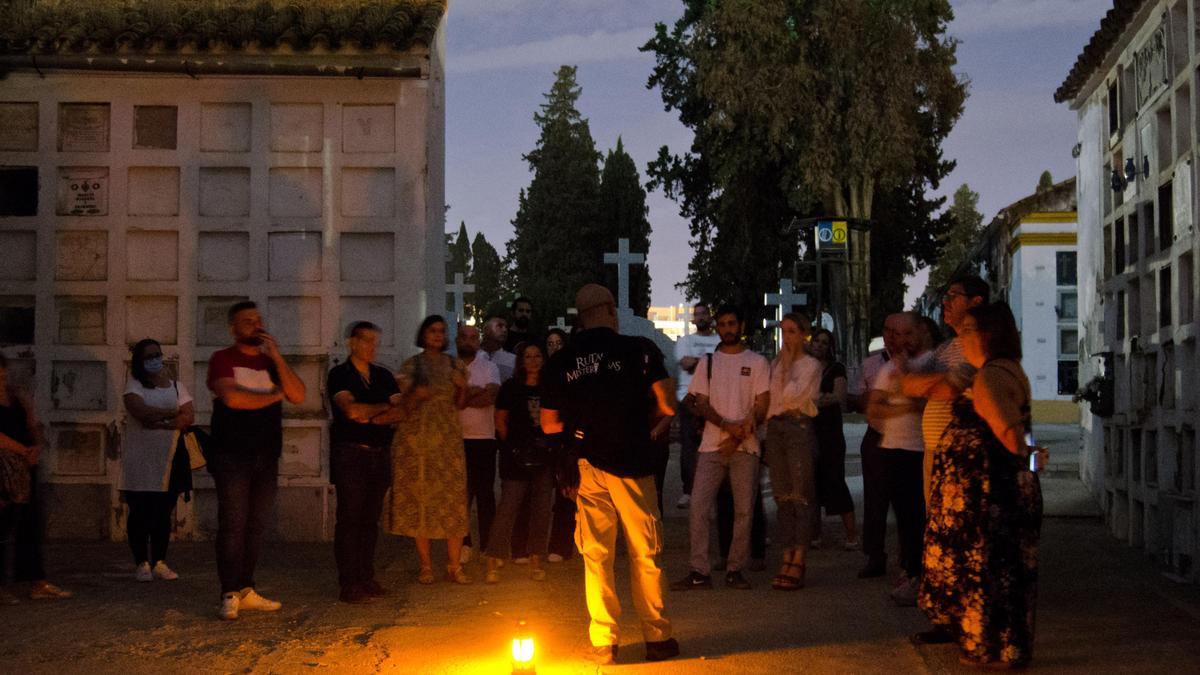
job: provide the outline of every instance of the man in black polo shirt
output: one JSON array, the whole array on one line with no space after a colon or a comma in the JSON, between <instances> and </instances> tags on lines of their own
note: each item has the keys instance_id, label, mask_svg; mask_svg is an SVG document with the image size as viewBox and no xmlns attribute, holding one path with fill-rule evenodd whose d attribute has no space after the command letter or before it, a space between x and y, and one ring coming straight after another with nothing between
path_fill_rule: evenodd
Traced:
<instances>
[{"instance_id":1,"label":"man in black polo shirt","mask_svg":"<svg viewBox=\"0 0 1200 675\"><path fill-rule=\"evenodd\" d=\"M577 292L578 319L583 330L549 360L544 380L540 425L546 434L556 434L564 446L560 483L566 493L574 493L578 508L576 540L584 559L586 599L590 617L590 657L600 665L614 662L617 650L620 609L613 569L618 522L624 529L631 566L631 584L635 607L641 620L647 660L656 661L678 656L679 648L664 612L660 570L655 559L662 546L654 473L659 461L650 437L654 424L645 407L652 396L657 405L656 418L675 415L674 387L658 355L643 339L616 334L617 312L612 295L605 287L590 283Z\"/></svg>"},{"instance_id":2,"label":"man in black polo shirt","mask_svg":"<svg viewBox=\"0 0 1200 675\"><path fill-rule=\"evenodd\" d=\"M366 603L387 592L375 579L373 562L383 501L391 482L391 456L392 424L395 420L400 394L394 375L384 367L374 364L381 330L372 323L361 321L353 324L348 331L349 358L329 371L327 385L333 416L331 428L331 473L337 496L337 508L334 544L342 601L349 603Z\"/></svg>"}]
</instances>

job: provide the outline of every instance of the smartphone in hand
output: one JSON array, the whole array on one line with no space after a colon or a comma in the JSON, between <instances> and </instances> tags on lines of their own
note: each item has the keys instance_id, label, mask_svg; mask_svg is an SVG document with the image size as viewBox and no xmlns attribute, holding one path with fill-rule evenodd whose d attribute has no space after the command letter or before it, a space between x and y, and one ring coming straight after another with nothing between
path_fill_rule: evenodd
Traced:
<instances>
[{"instance_id":1,"label":"smartphone in hand","mask_svg":"<svg viewBox=\"0 0 1200 675\"><path fill-rule=\"evenodd\" d=\"M1029 463L1029 471L1037 473L1037 456L1036 443L1032 431L1027 431L1025 435L1024 440L1029 451L1028 459Z\"/></svg>"}]
</instances>

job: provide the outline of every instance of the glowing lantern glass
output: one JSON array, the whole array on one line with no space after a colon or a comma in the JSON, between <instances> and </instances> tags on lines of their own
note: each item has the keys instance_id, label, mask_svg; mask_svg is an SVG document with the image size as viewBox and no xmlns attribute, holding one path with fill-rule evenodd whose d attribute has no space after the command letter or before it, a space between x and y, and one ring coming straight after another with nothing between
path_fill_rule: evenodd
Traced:
<instances>
[{"instance_id":1,"label":"glowing lantern glass","mask_svg":"<svg viewBox=\"0 0 1200 675\"><path fill-rule=\"evenodd\" d=\"M512 674L517 675L530 675L536 672L533 661L534 653L534 640L528 628L526 621L522 619L518 623L512 641L512 659L513 667Z\"/></svg>"}]
</instances>

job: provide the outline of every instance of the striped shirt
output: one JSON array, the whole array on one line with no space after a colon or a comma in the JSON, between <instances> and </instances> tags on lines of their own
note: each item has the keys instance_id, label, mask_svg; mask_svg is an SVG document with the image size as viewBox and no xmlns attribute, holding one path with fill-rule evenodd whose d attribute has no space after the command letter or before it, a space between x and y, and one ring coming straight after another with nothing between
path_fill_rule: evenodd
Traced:
<instances>
[{"instance_id":1,"label":"striped shirt","mask_svg":"<svg viewBox=\"0 0 1200 675\"><path fill-rule=\"evenodd\" d=\"M970 386L975 374L975 368L966 362L960 338L956 337L939 345L924 372L945 373L948 384L963 392ZM925 406L922 421L922 428L925 447L931 449L937 448L941 437L952 418L953 399L939 400L930 399Z\"/></svg>"}]
</instances>

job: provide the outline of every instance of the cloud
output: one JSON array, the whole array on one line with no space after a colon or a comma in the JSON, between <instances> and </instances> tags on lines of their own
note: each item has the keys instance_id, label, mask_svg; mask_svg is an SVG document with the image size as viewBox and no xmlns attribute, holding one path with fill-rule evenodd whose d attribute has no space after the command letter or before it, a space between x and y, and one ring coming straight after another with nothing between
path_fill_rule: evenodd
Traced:
<instances>
[{"instance_id":1,"label":"cloud","mask_svg":"<svg viewBox=\"0 0 1200 675\"><path fill-rule=\"evenodd\" d=\"M502 46L459 55L451 54L447 55L447 70L453 74L467 74L506 69L613 61L643 57L637 50L653 36L653 28L647 27L616 32L598 31L587 34L571 34L513 45Z\"/></svg>"},{"instance_id":2,"label":"cloud","mask_svg":"<svg viewBox=\"0 0 1200 675\"><path fill-rule=\"evenodd\" d=\"M1050 28L1074 26L1093 26L1098 30L1101 19L1113 5L1112 0L953 0L952 5L956 17L950 27L950 34L957 36L1008 31L1020 31L1038 28Z\"/></svg>"}]
</instances>

